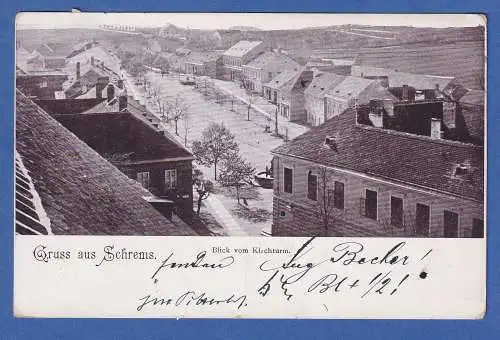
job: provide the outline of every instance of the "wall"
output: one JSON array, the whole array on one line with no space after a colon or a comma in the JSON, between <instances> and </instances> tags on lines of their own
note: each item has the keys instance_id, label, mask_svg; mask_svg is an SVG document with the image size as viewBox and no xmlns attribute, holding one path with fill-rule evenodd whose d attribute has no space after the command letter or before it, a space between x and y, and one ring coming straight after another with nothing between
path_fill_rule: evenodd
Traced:
<instances>
[{"instance_id":1,"label":"wall","mask_svg":"<svg viewBox=\"0 0 500 340\"><path fill-rule=\"evenodd\" d=\"M137 180L137 173L146 171L150 172L150 187L151 187L150 191L157 196L168 199L174 200L180 196L188 195L188 198L180 198L177 202L179 210L178 211L179 216L189 219L192 217L193 207L192 174L192 161L177 161L175 162L147 163L145 164L123 165L118 164L118 168L129 177L132 179ZM165 170L169 169L177 169L177 190L174 192L165 190Z\"/></svg>"},{"instance_id":2,"label":"wall","mask_svg":"<svg viewBox=\"0 0 500 340\"><path fill-rule=\"evenodd\" d=\"M459 214L459 237L471 237L472 218L484 220L482 203L446 195L439 194L407 186L402 186L340 171L329 169L328 176L331 181L337 180L343 182L345 194L344 210L334 209L335 223L328 235L347 236L414 236L416 203L427 204L430 208L430 224L429 237L443 237L443 210L448 210ZM309 171L320 175L319 168L314 163L282 156L275 156L273 165L273 169L279 169L275 175L273 209L273 235L313 236L318 232L319 204L307 198L307 175ZM364 198L366 189L375 190L378 194L378 215L376 221L360 214L360 198ZM403 197L404 225L403 229L390 225L390 196ZM293 169L293 194L283 192L283 170L285 166ZM318 188L322 188L320 177ZM285 216L281 216L281 211L285 211ZM319 231L324 232L324 228L320 227Z\"/></svg>"},{"instance_id":3,"label":"wall","mask_svg":"<svg viewBox=\"0 0 500 340\"><path fill-rule=\"evenodd\" d=\"M324 108L324 100L316 96L308 94L309 93L305 92L305 98L306 118L308 123L314 126L320 125L320 124L324 123L325 119Z\"/></svg>"}]
</instances>

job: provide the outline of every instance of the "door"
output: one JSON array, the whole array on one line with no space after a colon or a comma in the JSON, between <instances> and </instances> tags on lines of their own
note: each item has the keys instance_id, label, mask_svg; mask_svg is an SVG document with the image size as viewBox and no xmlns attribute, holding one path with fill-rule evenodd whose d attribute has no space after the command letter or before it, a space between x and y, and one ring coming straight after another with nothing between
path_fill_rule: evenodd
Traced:
<instances>
[{"instance_id":1,"label":"door","mask_svg":"<svg viewBox=\"0 0 500 340\"><path fill-rule=\"evenodd\" d=\"M274 91L273 102L274 103L276 104L277 102L277 91Z\"/></svg>"}]
</instances>

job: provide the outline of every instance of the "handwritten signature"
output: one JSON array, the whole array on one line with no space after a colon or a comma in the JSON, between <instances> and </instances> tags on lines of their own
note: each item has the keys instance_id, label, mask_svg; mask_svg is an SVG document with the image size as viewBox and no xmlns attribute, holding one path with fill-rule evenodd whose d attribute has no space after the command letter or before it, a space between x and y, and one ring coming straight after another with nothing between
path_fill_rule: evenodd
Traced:
<instances>
[{"instance_id":1,"label":"handwritten signature","mask_svg":"<svg viewBox=\"0 0 500 340\"><path fill-rule=\"evenodd\" d=\"M269 293L273 283L278 283L286 299L290 300L293 296L291 289L293 285L302 280L318 267L333 264L344 266L365 265L372 265L407 266L410 261L409 255L401 255L407 242L399 242L380 256L364 256L364 246L357 242L345 242L337 244L333 247L331 256L323 258L318 261L307 260L307 254L313 249L311 245L316 237L312 237L306 241L288 261L278 265L273 265L270 260L263 261L258 268L263 272L270 272L271 274L263 285L258 288L258 293L264 297ZM342 287L353 289L362 285L360 279L349 277L348 275L342 276L336 273L328 273L317 279L307 288L307 293L316 292L322 294L328 291L339 292ZM400 283L392 289L390 295L394 294L401 285L411 275L406 272L401 280L395 279L391 275L393 271L379 272L368 282L364 283L362 298L372 292L383 294L386 288L391 282L396 280Z\"/></svg>"},{"instance_id":2,"label":"handwritten signature","mask_svg":"<svg viewBox=\"0 0 500 340\"><path fill-rule=\"evenodd\" d=\"M233 264L235 260L233 256L227 256L215 261L208 263L206 259L207 255L206 251L202 251L197 254L195 259L191 261L184 262L180 262L170 261L174 254L175 253L171 253L166 259L162 261L160 265L151 277L157 284L159 274L165 269L196 269L217 270L229 267Z\"/></svg>"},{"instance_id":3,"label":"handwritten signature","mask_svg":"<svg viewBox=\"0 0 500 340\"><path fill-rule=\"evenodd\" d=\"M198 293L194 291L187 291L175 298L163 297L155 297L151 295L147 295L139 299L140 303L136 310L140 312L146 306L160 307L163 306L210 306L228 304L236 305L238 310L246 306L247 296L245 295L238 295L233 294L227 297L218 298L209 296L206 292Z\"/></svg>"}]
</instances>

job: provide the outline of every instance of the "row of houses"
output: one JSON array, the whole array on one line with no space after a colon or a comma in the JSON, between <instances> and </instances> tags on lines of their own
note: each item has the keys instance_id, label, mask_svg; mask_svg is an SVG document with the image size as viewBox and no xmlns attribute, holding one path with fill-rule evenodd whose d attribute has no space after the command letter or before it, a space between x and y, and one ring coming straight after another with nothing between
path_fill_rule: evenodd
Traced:
<instances>
[{"instance_id":1,"label":"row of houses","mask_svg":"<svg viewBox=\"0 0 500 340\"><path fill-rule=\"evenodd\" d=\"M263 41L240 41L225 51L203 52L192 52L176 60L177 71L197 75L201 75L238 82L249 91L254 92L276 105L281 118L287 120L317 126L348 109L370 104L384 106L391 117L384 119L384 127L404 131L430 135L427 123L415 129L400 124L400 119L391 119L394 111L399 115L413 115L415 119L427 120L433 118L440 120L441 128L440 135L444 138L482 144L484 132L484 91L465 89L454 77L406 73L395 70L361 65L355 65L354 59L333 59L312 57L303 66L280 50L270 50ZM382 124L380 118L375 124Z\"/></svg>"},{"instance_id":2,"label":"row of houses","mask_svg":"<svg viewBox=\"0 0 500 340\"><path fill-rule=\"evenodd\" d=\"M64 84L59 84L51 96L48 91L40 92L40 81L24 81L33 75L25 74L17 77L16 110L16 146L19 164L26 168L31 177L30 191L23 195L33 198L35 193L40 197L40 210L37 214L26 209L21 187L16 192L16 209L25 209L16 215L16 231L21 234L95 234L195 235L190 227L193 201L192 180L192 154L171 135L161 128L160 120L139 103L127 90L128 84L100 60L89 55L87 64L82 56L68 61ZM83 210L92 210L97 203L99 209L88 218L82 216ZM39 227L41 219L46 222L44 228ZM53 154L45 159L39 159L45 154ZM93 163L89 168L83 169L87 163ZM72 204L75 212L69 211ZM82 222L74 223L79 217ZM79 186L83 192L77 192Z\"/></svg>"}]
</instances>

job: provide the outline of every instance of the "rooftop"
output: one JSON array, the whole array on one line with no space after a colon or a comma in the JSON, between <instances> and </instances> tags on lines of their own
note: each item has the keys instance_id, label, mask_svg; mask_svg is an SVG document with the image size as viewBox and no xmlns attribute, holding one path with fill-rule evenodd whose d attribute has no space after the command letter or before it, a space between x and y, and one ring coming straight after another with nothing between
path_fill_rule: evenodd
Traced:
<instances>
[{"instance_id":1,"label":"rooftop","mask_svg":"<svg viewBox=\"0 0 500 340\"><path fill-rule=\"evenodd\" d=\"M482 147L453 141L431 139L430 137L411 135L410 134L355 124L355 112L349 108L342 114L338 115L287 143L273 150L273 153L310 161L317 164L353 171L394 182L432 190L438 192L482 202L484 191L484 152ZM455 176L455 170L461 164L469 164L469 170L467 176ZM334 136L336 143L336 148L325 147L325 140L326 136Z\"/></svg>"},{"instance_id":2,"label":"rooftop","mask_svg":"<svg viewBox=\"0 0 500 340\"><path fill-rule=\"evenodd\" d=\"M54 116L58 121L100 154L108 158L113 158L118 155L127 155L126 159L123 159L123 163L159 160L169 160L178 159L189 160L193 159L192 154L175 140L153 126L151 120L159 120L146 112L149 116L142 116L140 105L131 103L124 112L112 112L116 104L109 106L112 108L97 112L96 107L81 114L62 114ZM101 108L107 105L107 100L97 105Z\"/></svg>"},{"instance_id":3,"label":"rooftop","mask_svg":"<svg viewBox=\"0 0 500 340\"><path fill-rule=\"evenodd\" d=\"M21 93L16 90L16 150L27 170L49 220L51 230L54 234L85 235L192 235L195 233L189 228L172 223L155 210L142 196L150 196L136 181L130 179L89 147Z\"/></svg>"},{"instance_id":4,"label":"rooftop","mask_svg":"<svg viewBox=\"0 0 500 340\"><path fill-rule=\"evenodd\" d=\"M364 90L373 84L375 81L367 79L351 76L345 76L343 80L335 86L327 90L325 94L328 96L345 99L345 100L356 97Z\"/></svg>"},{"instance_id":5,"label":"rooftop","mask_svg":"<svg viewBox=\"0 0 500 340\"><path fill-rule=\"evenodd\" d=\"M435 89L437 84L442 91L447 86L455 79L453 77L430 75L416 74L396 71L392 71L388 76L389 80L389 87L401 87L404 85L408 85L417 89Z\"/></svg>"},{"instance_id":6,"label":"rooftop","mask_svg":"<svg viewBox=\"0 0 500 340\"><path fill-rule=\"evenodd\" d=\"M223 53L223 55L230 56L238 57L242 57L256 47L262 44L264 42L260 41L248 41L242 40L237 43Z\"/></svg>"},{"instance_id":7,"label":"rooftop","mask_svg":"<svg viewBox=\"0 0 500 340\"><path fill-rule=\"evenodd\" d=\"M344 80L345 76L343 76L324 72L326 73L321 73L314 77L312 81L304 92L308 95L319 97L323 96L326 92L336 86Z\"/></svg>"},{"instance_id":8,"label":"rooftop","mask_svg":"<svg viewBox=\"0 0 500 340\"><path fill-rule=\"evenodd\" d=\"M57 58L55 57L65 58L69 56L73 51L73 46L69 45L70 44L58 43L44 43L35 50L39 53L44 57L52 57Z\"/></svg>"}]
</instances>

